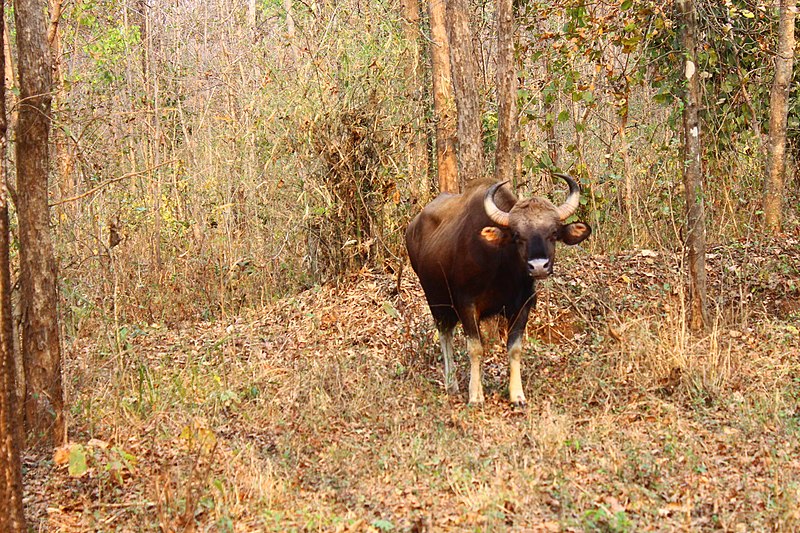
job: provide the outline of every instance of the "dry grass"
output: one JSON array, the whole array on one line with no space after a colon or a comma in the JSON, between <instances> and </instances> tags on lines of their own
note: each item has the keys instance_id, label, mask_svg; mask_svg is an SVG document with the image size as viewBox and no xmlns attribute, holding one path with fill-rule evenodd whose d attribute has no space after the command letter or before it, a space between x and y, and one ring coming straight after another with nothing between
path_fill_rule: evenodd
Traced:
<instances>
[{"instance_id":1,"label":"dry grass","mask_svg":"<svg viewBox=\"0 0 800 533\"><path fill-rule=\"evenodd\" d=\"M316 530L320 531L421 530L793 530L800 526L799 374L797 243L770 244L763 267L782 276L721 278L724 269L746 271L753 262L752 249L720 248L711 264L712 298L720 304L717 324L704 336L689 335L684 326L676 257L638 252L613 257L569 255L561 261L560 274L542 286L539 311L531 322L523 373L530 408L516 413L506 404L506 359L496 347L486 363L487 405L477 410L443 392L437 342L416 278L406 273L398 294L393 279L363 271L338 287L318 287L225 322L186 324L180 327L130 326L120 351L109 349L106 340L78 340L68 347L67 369L73 425L70 436L87 450L90 472L77 479L45 457L26 458L27 506L35 528L54 531L139 530L188 531ZM459 379L466 380L466 362L461 355ZM736 312L740 295L748 299Z\"/></svg>"}]
</instances>

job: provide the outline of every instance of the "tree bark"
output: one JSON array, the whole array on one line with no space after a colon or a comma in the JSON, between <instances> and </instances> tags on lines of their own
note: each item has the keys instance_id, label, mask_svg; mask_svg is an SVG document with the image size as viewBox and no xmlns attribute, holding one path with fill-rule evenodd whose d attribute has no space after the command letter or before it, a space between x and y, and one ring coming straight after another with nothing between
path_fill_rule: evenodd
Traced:
<instances>
[{"instance_id":1,"label":"tree bark","mask_svg":"<svg viewBox=\"0 0 800 533\"><path fill-rule=\"evenodd\" d=\"M681 24L680 28L681 42L685 58L684 70L686 78L686 87L683 116L684 152L684 163L683 176L687 216L686 247L689 276L689 325L692 330L699 331L708 324L706 294L704 189L701 156L702 152L701 137L701 126L699 118L700 95L699 76L696 65L697 46L696 31L696 14L693 0L678 0L678 6Z\"/></svg>"},{"instance_id":2,"label":"tree bark","mask_svg":"<svg viewBox=\"0 0 800 533\"><path fill-rule=\"evenodd\" d=\"M406 96L408 102L410 115L410 131L408 147L408 162L410 189L413 197L422 203L426 203L429 193L428 169L429 165L425 129L423 97L423 77L422 62L420 58L420 9L419 0L403 0L404 31L408 48L407 53L405 70L407 87Z\"/></svg>"},{"instance_id":3,"label":"tree bark","mask_svg":"<svg viewBox=\"0 0 800 533\"><path fill-rule=\"evenodd\" d=\"M431 40L430 46L431 56L434 110L436 129L436 158L439 187L440 192L459 193L459 188L456 153L456 111L450 65L450 50L445 21L445 0L430 0L428 6L430 22Z\"/></svg>"},{"instance_id":4,"label":"tree bark","mask_svg":"<svg viewBox=\"0 0 800 533\"><path fill-rule=\"evenodd\" d=\"M15 369L12 336L11 297L9 239L9 213L5 183L5 164L3 163L2 179L0 197L0 426L0 502L3 502L3 510L0 514L0 531L13 533L26 531L26 527L23 504L23 492L20 453L21 446L20 421L16 404L17 400L15 378ZM3 140L0 145L5 150L5 140ZM4 130L2 134L5 139Z\"/></svg>"},{"instance_id":5,"label":"tree bark","mask_svg":"<svg viewBox=\"0 0 800 533\"><path fill-rule=\"evenodd\" d=\"M17 0L14 10L17 40L20 98L16 149L19 234L20 244L20 272L22 316L22 348L25 367L26 396L25 401L25 421L30 443L61 444L65 438L57 300L56 270L50 226L48 202L49 140L51 108L51 58L47 38L47 24L41 3L31 0Z\"/></svg>"},{"instance_id":6,"label":"tree bark","mask_svg":"<svg viewBox=\"0 0 800 533\"><path fill-rule=\"evenodd\" d=\"M62 104L66 101L66 91L61 79L61 50L60 23L63 6L62 0L50 0L50 17L47 37L53 60L53 67L52 71L54 84L54 114L58 115ZM73 177L74 155L70 148L66 132L57 127L53 132L54 144L54 154L58 170L57 177L61 198L68 198L77 194L78 182ZM74 219L76 205L68 204L61 209L65 209L70 213L69 220Z\"/></svg>"},{"instance_id":7,"label":"tree bark","mask_svg":"<svg viewBox=\"0 0 800 533\"><path fill-rule=\"evenodd\" d=\"M485 167L483 145L481 108L477 85L478 73L478 65L469 18L468 3L464 0L446 0L446 23L450 49L450 62L457 112L457 125L459 181L463 187L467 182L484 177Z\"/></svg>"},{"instance_id":8,"label":"tree bark","mask_svg":"<svg viewBox=\"0 0 800 533\"><path fill-rule=\"evenodd\" d=\"M518 82L516 73L514 53L515 43L515 28L513 10L513 0L497 0L496 8L497 26L497 68L496 72L498 109L498 126L495 167L495 176L497 180L514 182L517 156L519 150L517 133L518 129L517 104L517 96Z\"/></svg>"},{"instance_id":9,"label":"tree bark","mask_svg":"<svg viewBox=\"0 0 800 533\"><path fill-rule=\"evenodd\" d=\"M634 222L634 199L633 176L631 170L629 151L629 141L627 135L627 128L629 116L629 103L630 91L626 85L624 96L625 100L623 105L618 111L617 135L619 143L619 154L623 163L623 172L625 185L624 192L624 198L622 204L623 209L627 216L628 222L632 238L636 243L636 225Z\"/></svg>"},{"instance_id":10,"label":"tree bark","mask_svg":"<svg viewBox=\"0 0 800 533\"><path fill-rule=\"evenodd\" d=\"M6 188L7 170L6 164L7 138L7 125L5 99L5 82L0 87L0 168L0 501L5 509L0 514L0 532L21 533L27 530L24 513L22 476L20 454L22 438L20 413L17 408L17 399L13 342L10 260L10 239L8 193ZM4 49L4 26L5 20L4 5L0 2L0 51ZM0 52L0 72L5 72L5 55Z\"/></svg>"},{"instance_id":11,"label":"tree bark","mask_svg":"<svg viewBox=\"0 0 800 533\"><path fill-rule=\"evenodd\" d=\"M775 60L775 74L770 96L770 125L768 142L767 173L765 183L763 209L766 226L774 234L781 232L782 206L786 168L786 145L788 100L793 68L793 57L795 41L794 30L797 7L796 0L780 0L780 19L778 31L778 48Z\"/></svg>"}]
</instances>

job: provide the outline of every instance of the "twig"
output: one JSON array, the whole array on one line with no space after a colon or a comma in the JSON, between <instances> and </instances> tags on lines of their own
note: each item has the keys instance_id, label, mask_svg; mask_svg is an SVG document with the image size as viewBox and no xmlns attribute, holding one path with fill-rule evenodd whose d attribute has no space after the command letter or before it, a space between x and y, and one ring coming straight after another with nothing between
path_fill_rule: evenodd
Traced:
<instances>
[{"instance_id":1,"label":"twig","mask_svg":"<svg viewBox=\"0 0 800 533\"><path fill-rule=\"evenodd\" d=\"M91 195L103 188L113 183L136 176L148 173L159 168L178 161L177 159L172 159L141 171L133 172L114 178L108 180L81 194L54 202L48 205L50 208L70 202L76 201Z\"/></svg>"}]
</instances>

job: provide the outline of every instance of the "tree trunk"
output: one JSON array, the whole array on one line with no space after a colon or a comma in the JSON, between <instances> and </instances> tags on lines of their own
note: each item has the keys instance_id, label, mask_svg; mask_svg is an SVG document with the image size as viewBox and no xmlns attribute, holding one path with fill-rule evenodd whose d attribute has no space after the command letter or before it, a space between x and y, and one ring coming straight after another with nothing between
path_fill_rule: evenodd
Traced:
<instances>
[{"instance_id":1,"label":"tree trunk","mask_svg":"<svg viewBox=\"0 0 800 533\"><path fill-rule=\"evenodd\" d=\"M629 116L629 100L630 92L626 86L625 93L625 101L622 107L618 111L617 135L619 143L619 154L623 163L623 172L625 184L624 193L624 198L622 204L628 220L628 224L633 242L637 242L636 233L636 225L634 222L634 201L633 178L631 170L629 151L629 141L627 135L627 128Z\"/></svg>"},{"instance_id":2,"label":"tree trunk","mask_svg":"<svg viewBox=\"0 0 800 533\"><path fill-rule=\"evenodd\" d=\"M19 222L21 299L22 309L22 348L25 366L26 397L25 406L26 428L30 439L37 443L42 441L48 445L59 445L65 440L65 432L57 303L56 269L50 226L48 202L49 140L51 101L51 57L46 36L47 26L42 6L34 0L18 0L14 11L17 37L20 99L16 149L17 171L17 209Z\"/></svg>"},{"instance_id":3,"label":"tree trunk","mask_svg":"<svg viewBox=\"0 0 800 533\"><path fill-rule=\"evenodd\" d=\"M27 531L24 513L22 476L20 454L22 439L20 414L16 407L17 400L13 343L10 261L10 237L9 218L6 163L7 139L7 127L5 97L5 82L0 87L0 179L0 501L5 509L0 513L0 531L15 533ZM4 5L0 3L0 72L5 72L5 55L1 52L4 48Z\"/></svg>"},{"instance_id":4,"label":"tree trunk","mask_svg":"<svg viewBox=\"0 0 800 533\"><path fill-rule=\"evenodd\" d=\"M517 156L519 150L517 134L518 129L517 104L517 87L518 83L514 58L515 30L513 10L513 0L497 0L496 10L497 22L497 68L496 72L498 109L498 128L496 152L495 177L502 181L514 181Z\"/></svg>"},{"instance_id":5,"label":"tree trunk","mask_svg":"<svg viewBox=\"0 0 800 533\"><path fill-rule=\"evenodd\" d=\"M17 89L15 58L11 50L12 40L9 25L3 24L0 28L2 35L4 66L3 71L5 84L3 90L5 94L4 106L6 110L5 119L6 144L8 136L7 131L17 131L19 102L18 91L7 89ZM15 378L17 395L15 405L18 419L24 422L25 390L25 372L21 349L21 305L14 306L12 302L13 358L15 366ZM12 301L19 301L19 288L18 284L15 295L12 284ZM4 157L8 158L7 149L2 152ZM14 199L7 195L6 201ZM24 436L24 433L20 427L20 435ZM7 181L1 186L5 187Z\"/></svg>"},{"instance_id":6,"label":"tree trunk","mask_svg":"<svg viewBox=\"0 0 800 533\"><path fill-rule=\"evenodd\" d=\"M483 147L481 108L477 85L478 73L478 65L469 18L467 0L446 0L446 23L450 49L450 62L457 112L457 123L459 182L463 186L469 181L483 177L485 169Z\"/></svg>"},{"instance_id":7,"label":"tree trunk","mask_svg":"<svg viewBox=\"0 0 800 533\"><path fill-rule=\"evenodd\" d=\"M700 98L699 75L696 66L697 43L696 38L696 14L693 0L678 0L681 24L681 42L685 57L686 90L683 115L684 153L684 183L687 217L686 246L689 271L690 328L695 331L703 329L708 323L706 297L705 244L704 189L701 157L702 151L699 112Z\"/></svg>"},{"instance_id":8,"label":"tree trunk","mask_svg":"<svg viewBox=\"0 0 800 533\"><path fill-rule=\"evenodd\" d=\"M4 161L0 184L0 502L3 502L3 510L0 514L0 531L13 533L26 531L25 519L23 507L23 493L20 454L22 439L19 412L16 407L17 399L14 361L10 273L9 216L7 193L5 186L5 164ZM2 118L0 149L5 153L5 118Z\"/></svg>"},{"instance_id":9,"label":"tree trunk","mask_svg":"<svg viewBox=\"0 0 800 533\"><path fill-rule=\"evenodd\" d=\"M12 54L12 40L9 27L6 24L3 30L4 49L3 50L5 63L4 72L6 88L16 88L15 59L14 54ZM16 131L16 127L18 118L18 97L15 96L15 91L6 91L7 104L6 107L10 124L7 124L7 130L9 125L12 131Z\"/></svg>"},{"instance_id":10,"label":"tree trunk","mask_svg":"<svg viewBox=\"0 0 800 533\"><path fill-rule=\"evenodd\" d=\"M450 52L449 41L445 24L445 0L430 0L428 6L430 22L431 40L430 48L431 52L432 76L435 121L436 127L436 154L439 188L442 192L459 193L459 188L456 153L456 112L450 65Z\"/></svg>"},{"instance_id":11,"label":"tree trunk","mask_svg":"<svg viewBox=\"0 0 800 533\"><path fill-rule=\"evenodd\" d=\"M797 7L796 0L780 0L780 19L778 31L778 48L775 60L775 74L770 96L770 125L768 143L767 172L764 190L764 199L763 208L766 226L774 235L781 231L782 199L784 193L784 182L786 171L786 145L788 100L793 68L793 57L795 40L794 31Z\"/></svg>"},{"instance_id":12,"label":"tree trunk","mask_svg":"<svg viewBox=\"0 0 800 533\"><path fill-rule=\"evenodd\" d=\"M422 203L426 203L429 193L428 169L429 165L425 128L423 98L423 77L422 62L420 58L420 9L419 0L403 0L404 31L408 48L406 56L405 76L407 85L406 96L409 105L410 125L411 130L407 149L410 188L413 198Z\"/></svg>"},{"instance_id":13,"label":"tree trunk","mask_svg":"<svg viewBox=\"0 0 800 533\"><path fill-rule=\"evenodd\" d=\"M54 91L53 114L58 115L62 104L66 101L66 91L61 79L61 54L60 22L63 5L62 0L50 0L50 18L48 28L48 41L51 51L53 62L52 75L53 73ZM74 161L74 155L69 146L69 140L65 131L57 127L52 133L54 144L54 154L58 170L57 179L61 198L68 198L77 194L78 184L73 175ZM77 205L69 202L61 208L69 213L68 220L74 220Z\"/></svg>"},{"instance_id":14,"label":"tree trunk","mask_svg":"<svg viewBox=\"0 0 800 533\"><path fill-rule=\"evenodd\" d=\"M15 378L15 369L12 336L11 297L9 242L9 214L5 181L5 163L1 163L3 168L0 184L0 249L0 502L3 502L3 510L0 514L0 531L13 533L26 531L23 503L22 471L20 457L21 440L20 430L21 426L16 405L17 400ZM2 122L3 136L0 146L5 154L5 118Z\"/></svg>"}]
</instances>

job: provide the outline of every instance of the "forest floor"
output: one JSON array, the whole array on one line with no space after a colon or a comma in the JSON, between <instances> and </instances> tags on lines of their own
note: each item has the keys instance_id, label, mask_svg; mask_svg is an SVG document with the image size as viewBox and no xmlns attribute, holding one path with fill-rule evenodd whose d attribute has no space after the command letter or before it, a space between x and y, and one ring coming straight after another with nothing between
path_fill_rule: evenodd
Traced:
<instances>
[{"instance_id":1,"label":"forest floor","mask_svg":"<svg viewBox=\"0 0 800 533\"><path fill-rule=\"evenodd\" d=\"M523 365L523 383L529 404L526 410L512 410L506 399L507 362L495 333L486 336L491 349L485 362L486 405L467 407L464 394L449 397L442 388L438 341L415 275L408 268L400 280L364 271L337 285L317 287L241 316L168 328L158 324L125 326L121 349L112 349L105 333L67 343L65 375L69 397L72 445L56 454L24 457L27 508L33 529L43 531L286 531L497 531L798 530L800 517L800 242L788 237L782 241L734 243L713 248L708 255L709 294L713 323L707 333L692 336L686 329L680 257L663 251L638 250L607 256L562 249L555 276L541 284L538 309L530 321ZM467 363L462 340L457 361L462 391L466 391Z\"/></svg>"}]
</instances>

